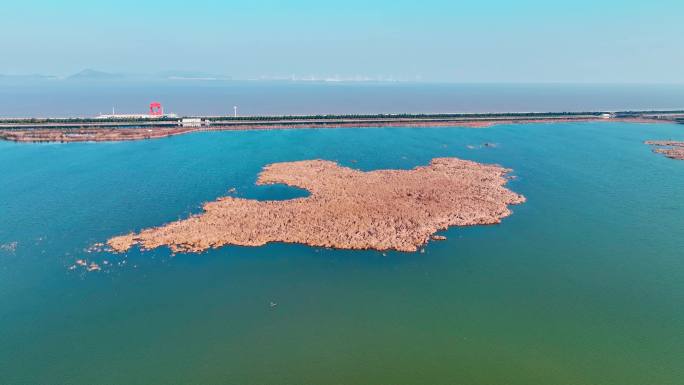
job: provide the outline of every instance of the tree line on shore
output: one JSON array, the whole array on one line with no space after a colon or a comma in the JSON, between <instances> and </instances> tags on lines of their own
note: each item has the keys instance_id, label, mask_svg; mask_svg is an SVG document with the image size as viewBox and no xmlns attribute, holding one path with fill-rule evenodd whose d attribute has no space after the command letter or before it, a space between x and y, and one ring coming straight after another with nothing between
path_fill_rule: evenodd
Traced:
<instances>
[{"instance_id":1,"label":"tree line on shore","mask_svg":"<svg viewBox=\"0 0 684 385\"><path fill-rule=\"evenodd\" d=\"M268 121L291 120L309 120L372 119L417 119L440 118L444 119L451 118L483 118L528 117L573 116L587 115L599 116L601 112L550 112L546 113L454 113L420 114L403 113L397 114L329 114L307 115L273 115L233 116L229 115L221 116L207 116L202 118L211 121L221 120L244 121ZM183 118L172 118L168 117L150 118L135 117L133 118L15 118L0 119L0 122L9 124L13 123L20 124L25 123L29 124L38 123L75 123L118 122L175 122Z\"/></svg>"},{"instance_id":2,"label":"tree line on shore","mask_svg":"<svg viewBox=\"0 0 684 385\"><path fill-rule=\"evenodd\" d=\"M254 122L285 121L366 120L409 119L478 119L535 118L593 116L598 117L606 112L587 111L585 112L532 112L510 113L452 113L418 114L407 113L391 114L328 114L306 115L285 115L225 116L195 116L211 122L217 121ZM178 122L181 118L164 117L152 118L139 118L109 118L105 119L93 118L28 118L0 119L0 123L9 124L88 123L139 123L148 122L171 123ZM622 111L613 113L613 117L622 118L638 117L647 114L666 114L684 113L684 111ZM679 122L683 119L675 119Z\"/></svg>"}]
</instances>

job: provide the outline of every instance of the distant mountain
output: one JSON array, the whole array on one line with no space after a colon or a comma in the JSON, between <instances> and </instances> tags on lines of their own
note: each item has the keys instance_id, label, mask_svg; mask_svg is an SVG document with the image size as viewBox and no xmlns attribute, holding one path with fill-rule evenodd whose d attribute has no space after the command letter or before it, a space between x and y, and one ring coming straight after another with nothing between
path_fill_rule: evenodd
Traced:
<instances>
[{"instance_id":1,"label":"distant mountain","mask_svg":"<svg viewBox=\"0 0 684 385\"><path fill-rule=\"evenodd\" d=\"M45 80L52 80L50 79L73 81L113 81L117 80L136 81L181 81L185 80L194 81L225 81L234 80L229 76L205 72L189 71L166 71L152 74L146 73L113 73L91 69L86 69L68 76L60 77L51 75L33 74L18 75L8 74L0 74L0 79L5 81Z\"/></svg>"},{"instance_id":2,"label":"distant mountain","mask_svg":"<svg viewBox=\"0 0 684 385\"><path fill-rule=\"evenodd\" d=\"M77 73L67 77L67 79L72 80L115 80L124 78L124 75L104 72L91 69L85 69Z\"/></svg>"}]
</instances>

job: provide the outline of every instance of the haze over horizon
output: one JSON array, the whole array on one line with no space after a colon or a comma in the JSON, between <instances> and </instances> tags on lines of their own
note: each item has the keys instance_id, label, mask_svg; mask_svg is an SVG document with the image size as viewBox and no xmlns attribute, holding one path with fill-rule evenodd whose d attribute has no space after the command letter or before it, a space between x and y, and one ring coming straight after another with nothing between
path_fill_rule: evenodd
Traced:
<instances>
[{"instance_id":1,"label":"haze over horizon","mask_svg":"<svg viewBox=\"0 0 684 385\"><path fill-rule=\"evenodd\" d=\"M148 74L169 71L216 74L236 79L310 77L350 79L357 78L459 82L683 83L684 79L680 64L684 59L679 40L684 34L684 24L680 19L684 3L672 0L649 2L608 0L597 3L587 0L551 4L536 0L524 0L514 3L491 0L468 4L429 0L420 3L382 0L370 4L357 0L334 4L306 0L284 1L268 0L245 2L195 1L190 9L182 2L152 0L142 3L125 0L106 4L69 0L57 4L43 0L31 0L4 5L0 34L11 37L0 40L0 51L12 53L0 63L0 74L42 74L67 76L88 68L114 73Z\"/></svg>"}]
</instances>

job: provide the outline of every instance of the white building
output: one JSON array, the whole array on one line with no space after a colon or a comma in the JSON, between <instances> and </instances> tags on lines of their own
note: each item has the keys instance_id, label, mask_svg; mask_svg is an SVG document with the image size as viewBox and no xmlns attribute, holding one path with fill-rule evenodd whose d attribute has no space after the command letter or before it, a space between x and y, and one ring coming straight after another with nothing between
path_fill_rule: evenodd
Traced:
<instances>
[{"instance_id":1,"label":"white building","mask_svg":"<svg viewBox=\"0 0 684 385\"><path fill-rule=\"evenodd\" d=\"M184 127L201 127L206 124L208 126L208 122L201 120L203 119L197 118L183 118L181 121L181 126Z\"/></svg>"}]
</instances>

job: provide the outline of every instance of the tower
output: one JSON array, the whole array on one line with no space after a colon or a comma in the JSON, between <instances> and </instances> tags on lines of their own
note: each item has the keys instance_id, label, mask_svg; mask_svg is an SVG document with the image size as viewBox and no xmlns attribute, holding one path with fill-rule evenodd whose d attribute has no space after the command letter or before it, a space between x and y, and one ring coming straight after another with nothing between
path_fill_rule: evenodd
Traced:
<instances>
[{"instance_id":1,"label":"tower","mask_svg":"<svg viewBox=\"0 0 684 385\"><path fill-rule=\"evenodd\" d=\"M150 115L153 116L161 116L164 114L162 105L158 102L154 102L150 103Z\"/></svg>"}]
</instances>

